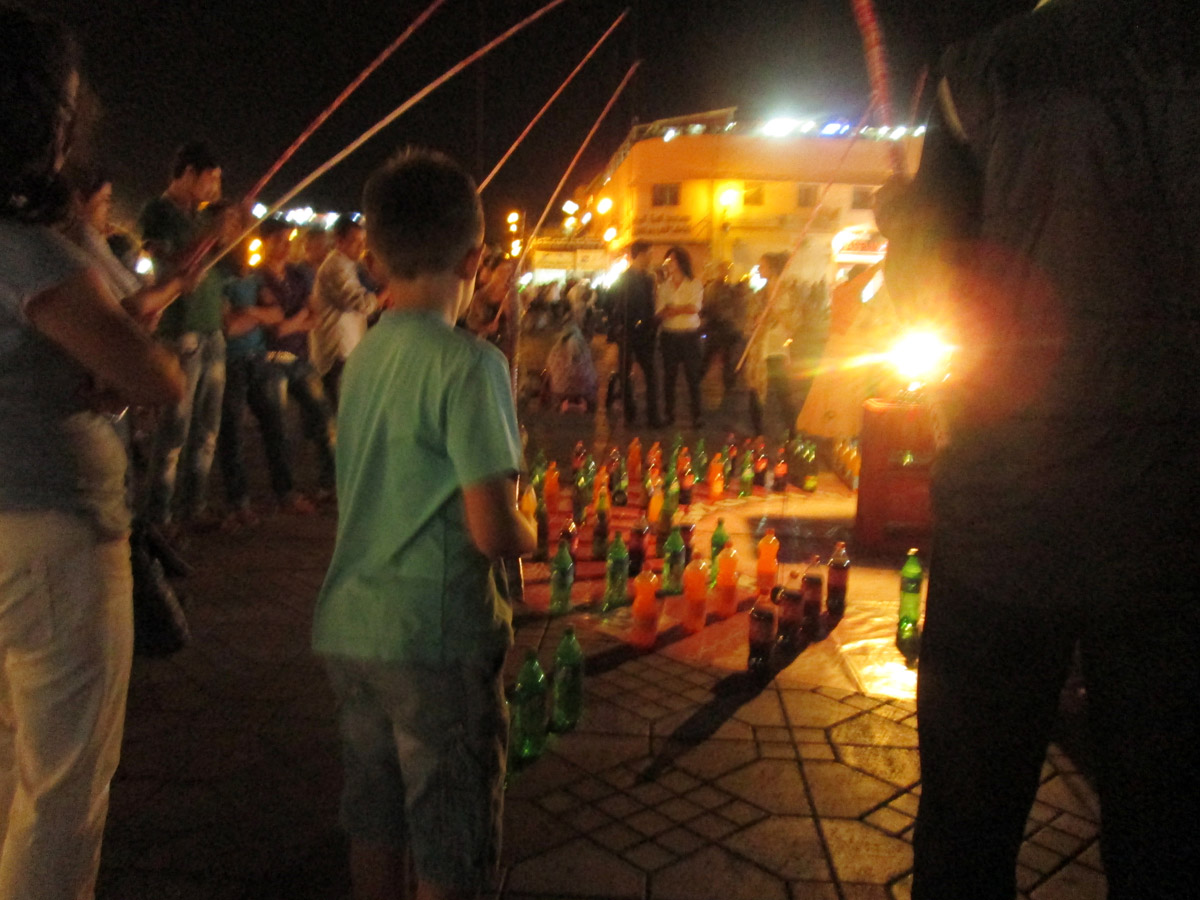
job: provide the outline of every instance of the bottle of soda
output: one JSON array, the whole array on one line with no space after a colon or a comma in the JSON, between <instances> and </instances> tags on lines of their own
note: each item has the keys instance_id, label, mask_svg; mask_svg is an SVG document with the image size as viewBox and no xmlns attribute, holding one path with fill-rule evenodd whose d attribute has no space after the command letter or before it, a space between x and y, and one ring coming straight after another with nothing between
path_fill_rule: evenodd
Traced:
<instances>
[{"instance_id":1,"label":"bottle of soda","mask_svg":"<svg viewBox=\"0 0 1200 900\"><path fill-rule=\"evenodd\" d=\"M754 460L753 454L750 450L742 454L743 458L740 479L739 498L747 498L753 495L754 478L755 476L753 464Z\"/></svg>"},{"instance_id":2,"label":"bottle of soda","mask_svg":"<svg viewBox=\"0 0 1200 900\"><path fill-rule=\"evenodd\" d=\"M554 559L551 565L551 594L549 611L553 615L565 614L571 610L571 593L575 575L575 564L570 551L569 538L564 536L560 539Z\"/></svg>"},{"instance_id":3,"label":"bottle of soda","mask_svg":"<svg viewBox=\"0 0 1200 900\"><path fill-rule=\"evenodd\" d=\"M592 555L595 560L604 559L608 550L609 516L610 511L609 494L607 487L602 487L595 508L595 523L593 529Z\"/></svg>"},{"instance_id":4,"label":"bottle of soda","mask_svg":"<svg viewBox=\"0 0 1200 900\"><path fill-rule=\"evenodd\" d=\"M686 507L692 503L695 480L695 475L689 462L684 468L679 477L679 502Z\"/></svg>"},{"instance_id":5,"label":"bottle of soda","mask_svg":"<svg viewBox=\"0 0 1200 900\"><path fill-rule=\"evenodd\" d=\"M704 437L697 438L695 450L692 459L692 467L697 476L703 478L708 469L709 462Z\"/></svg>"},{"instance_id":6,"label":"bottle of soda","mask_svg":"<svg viewBox=\"0 0 1200 900\"><path fill-rule=\"evenodd\" d=\"M695 531L695 523L689 522L683 522L678 526L685 550L684 561L685 566L690 563L693 557L693 543Z\"/></svg>"},{"instance_id":7,"label":"bottle of soda","mask_svg":"<svg viewBox=\"0 0 1200 900\"><path fill-rule=\"evenodd\" d=\"M572 518L580 526L586 523L587 515L587 504L589 492L584 472L582 468L574 481L574 488L572 496Z\"/></svg>"},{"instance_id":8,"label":"bottle of soda","mask_svg":"<svg viewBox=\"0 0 1200 900\"><path fill-rule=\"evenodd\" d=\"M631 530L628 548L629 562L629 577L636 577L642 570L646 556L646 539L649 532L649 524L643 515Z\"/></svg>"},{"instance_id":9,"label":"bottle of soda","mask_svg":"<svg viewBox=\"0 0 1200 900\"><path fill-rule=\"evenodd\" d=\"M651 445L646 457L646 463L647 467L652 466L661 470L662 464L662 451L660 442L654 441Z\"/></svg>"},{"instance_id":10,"label":"bottle of soda","mask_svg":"<svg viewBox=\"0 0 1200 900\"><path fill-rule=\"evenodd\" d=\"M920 638L919 621L921 605L921 594L924 572L918 556L918 550L914 548L908 551L906 562L900 572L900 597L896 644L908 663L912 665L918 656Z\"/></svg>"},{"instance_id":11,"label":"bottle of soda","mask_svg":"<svg viewBox=\"0 0 1200 900\"><path fill-rule=\"evenodd\" d=\"M820 638L820 619L824 589L824 581L820 572L819 558L814 558L801 580L801 589L803 612L803 627L806 638L810 641L814 641Z\"/></svg>"},{"instance_id":12,"label":"bottle of soda","mask_svg":"<svg viewBox=\"0 0 1200 900\"><path fill-rule=\"evenodd\" d=\"M754 451L754 460L753 481L755 486L760 487L766 487L766 478L769 467L769 458L766 450L765 441L760 437L759 442Z\"/></svg>"},{"instance_id":13,"label":"bottle of soda","mask_svg":"<svg viewBox=\"0 0 1200 900\"><path fill-rule=\"evenodd\" d=\"M737 612L737 578L738 554L732 543L728 542L718 554L716 562L717 571L714 598L714 611L719 618L729 618Z\"/></svg>"},{"instance_id":14,"label":"bottle of soda","mask_svg":"<svg viewBox=\"0 0 1200 900\"><path fill-rule=\"evenodd\" d=\"M802 647L804 640L804 599L801 585L798 578L798 573L792 573L787 587L778 586L770 593L778 609L778 641L784 649L790 651Z\"/></svg>"},{"instance_id":15,"label":"bottle of soda","mask_svg":"<svg viewBox=\"0 0 1200 900\"><path fill-rule=\"evenodd\" d=\"M665 594L672 595L682 594L682 576L685 563L685 547L678 527L673 527L671 532L663 547L663 568L662 589Z\"/></svg>"},{"instance_id":16,"label":"bottle of soda","mask_svg":"<svg viewBox=\"0 0 1200 900\"><path fill-rule=\"evenodd\" d=\"M712 535L711 542L710 564L711 562L713 583L715 584L717 557L729 542L730 537L725 527L723 518L718 518L717 524Z\"/></svg>"},{"instance_id":17,"label":"bottle of soda","mask_svg":"<svg viewBox=\"0 0 1200 900\"><path fill-rule=\"evenodd\" d=\"M578 441L575 446L572 454L571 463L571 474L573 482L577 478L585 463L586 455L587 456L583 441Z\"/></svg>"},{"instance_id":18,"label":"bottle of soda","mask_svg":"<svg viewBox=\"0 0 1200 900\"><path fill-rule=\"evenodd\" d=\"M606 556L606 586L602 601L602 611L606 612L626 603L630 563L630 558L619 530L608 548Z\"/></svg>"},{"instance_id":19,"label":"bottle of soda","mask_svg":"<svg viewBox=\"0 0 1200 900\"><path fill-rule=\"evenodd\" d=\"M768 528L757 546L758 554L756 570L758 592L770 592L777 582L779 563L778 565L779 542L773 528Z\"/></svg>"},{"instance_id":20,"label":"bottle of soda","mask_svg":"<svg viewBox=\"0 0 1200 900\"><path fill-rule=\"evenodd\" d=\"M800 485L802 490L811 493L817 491L819 468L817 457L817 448L814 442L809 441L804 443L802 454L802 479Z\"/></svg>"},{"instance_id":21,"label":"bottle of soda","mask_svg":"<svg viewBox=\"0 0 1200 900\"><path fill-rule=\"evenodd\" d=\"M557 512L561 489L560 482L560 473L556 461L550 461L544 477L543 488L543 494L548 512Z\"/></svg>"},{"instance_id":22,"label":"bottle of soda","mask_svg":"<svg viewBox=\"0 0 1200 900\"><path fill-rule=\"evenodd\" d=\"M547 729L547 688L546 677L534 651L530 649L517 677L511 707L511 738L517 758L526 761L537 758L544 749Z\"/></svg>"},{"instance_id":23,"label":"bottle of soda","mask_svg":"<svg viewBox=\"0 0 1200 900\"><path fill-rule=\"evenodd\" d=\"M845 542L837 542L834 551L827 568L827 597L826 606L829 616L833 619L839 619L844 615L846 606L846 597L850 567L850 560L847 553Z\"/></svg>"},{"instance_id":24,"label":"bottle of soda","mask_svg":"<svg viewBox=\"0 0 1200 900\"><path fill-rule=\"evenodd\" d=\"M585 658L573 627L568 626L556 649L552 682L552 702L551 727L556 732L562 733L574 729L582 715L584 698L583 689Z\"/></svg>"},{"instance_id":25,"label":"bottle of soda","mask_svg":"<svg viewBox=\"0 0 1200 900\"><path fill-rule=\"evenodd\" d=\"M685 605L685 611L681 623L684 630L692 635L703 629L706 619L707 597L709 589L709 578L710 562L698 556L689 562L685 568L683 576L683 590Z\"/></svg>"},{"instance_id":26,"label":"bottle of soda","mask_svg":"<svg viewBox=\"0 0 1200 900\"><path fill-rule=\"evenodd\" d=\"M565 541L568 547L568 551L573 563L578 561L578 553L579 531L577 523L572 519L568 519L564 525L560 532L560 541Z\"/></svg>"},{"instance_id":27,"label":"bottle of soda","mask_svg":"<svg viewBox=\"0 0 1200 900\"><path fill-rule=\"evenodd\" d=\"M630 644L641 649L649 649L653 647L657 638L659 619L661 609L656 596L661 579L649 569L643 569L634 582L634 599L632 609L632 624L629 636Z\"/></svg>"},{"instance_id":28,"label":"bottle of soda","mask_svg":"<svg viewBox=\"0 0 1200 900\"><path fill-rule=\"evenodd\" d=\"M708 492L708 498L711 503L723 498L725 488L724 461L722 454L718 451L709 464L707 476Z\"/></svg>"},{"instance_id":29,"label":"bottle of soda","mask_svg":"<svg viewBox=\"0 0 1200 900\"><path fill-rule=\"evenodd\" d=\"M774 469L774 475L773 488L774 492L782 493L786 492L788 481L789 468L787 460L787 454L786 447L780 447L777 460Z\"/></svg>"},{"instance_id":30,"label":"bottle of soda","mask_svg":"<svg viewBox=\"0 0 1200 900\"><path fill-rule=\"evenodd\" d=\"M748 670L755 674L764 675L770 671L772 648L775 642L775 613L768 595L760 592L757 596L754 604L749 613L748 656Z\"/></svg>"},{"instance_id":31,"label":"bottle of soda","mask_svg":"<svg viewBox=\"0 0 1200 900\"><path fill-rule=\"evenodd\" d=\"M630 442L627 454L627 469L629 477L635 482L642 476L642 464L643 460L641 443L639 438L635 437Z\"/></svg>"},{"instance_id":32,"label":"bottle of soda","mask_svg":"<svg viewBox=\"0 0 1200 900\"><path fill-rule=\"evenodd\" d=\"M538 494L535 515L537 538L537 544L533 557L534 561L547 561L549 551L549 516L544 490Z\"/></svg>"},{"instance_id":33,"label":"bottle of soda","mask_svg":"<svg viewBox=\"0 0 1200 900\"><path fill-rule=\"evenodd\" d=\"M628 501L628 496L629 478L626 466L624 460L618 459L615 473L613 478L612 501L614 505L623 507L627 505Z\"/></svg>"}]
</instances>

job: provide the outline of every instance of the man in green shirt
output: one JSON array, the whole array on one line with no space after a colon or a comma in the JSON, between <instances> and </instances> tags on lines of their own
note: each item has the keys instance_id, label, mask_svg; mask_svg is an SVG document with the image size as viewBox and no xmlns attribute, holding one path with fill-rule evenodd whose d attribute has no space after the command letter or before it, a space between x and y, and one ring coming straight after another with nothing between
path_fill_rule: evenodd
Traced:
<instances>
[{"instance_id":1,"label":"man in green shirt","mask_svg":"<svg viewBox=\"0 0 1200 900\"><path fill-rule=\"evenodd\" d=\"M157 328L157 337L177 355L186 375L186 388L182 402L161 413L151 453L146 519L157 527L170 524L178 470L182 459L184 480L179 489L179 504L185 516L197 521L203 520L207 498L207 482L216 446L225 376L225 349L222 331L222 286L226 277L215 268L189 294L183 294L165 310ZM219 200L221 185L221 168L211 149L204 142L189 142L180 147L171 166L171 181L163 195L150 201L139 216L143 239L154 260L156 276L162 280L179 268L212 218L211 207L205 211L205 221L201 221L201 207Z\"/></svg>"},{"instance_id":2,"label":"man in green shirt","mask_svg":"<svg viewBox=\"0 0 1200 900\"><path fill-rule=\"evenodd\" d=\"M401 895L405 851L410 852L424 897L476 897L496 863L507 726L499 674L511 638L510 611L491 583L490 561L534 550L536 526L516 508L516 476L522 461L506 360L496 348L453 327L469 301L482 249L483 218L474 181L456 164L440 154L409 152L387 164L368 180L363 203L374 275L387 282L394 303L352 353L344 370L337 459L338 539L315 612L314 649L326 658L338 701L346 769L341 818L351 837L351 866L356 898Z\"/></svg>"}]
</instances>

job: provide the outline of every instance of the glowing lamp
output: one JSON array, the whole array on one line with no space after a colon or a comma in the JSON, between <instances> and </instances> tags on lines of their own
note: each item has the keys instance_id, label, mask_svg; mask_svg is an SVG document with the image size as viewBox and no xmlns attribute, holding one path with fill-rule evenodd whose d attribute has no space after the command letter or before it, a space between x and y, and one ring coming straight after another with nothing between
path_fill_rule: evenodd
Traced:
<instances>
[{"instance_id":1,"label":"glowing lamp","mask_svg":"<svg viewBox=\"0 0 1200 900\"><path fill-rule=\"evenodd\" d=\"M581 223L585 225L589 223L593 217L591 212L585 212L581 219L580 218Z\"/></svg>"},{"instance_id":2,"label":"glowing lamp","mask_svg":"<svg viewBox=\"0 0 1200 900\"><path fill-rule=\"evenodd\" d=\"M252 209L252 213L255 218L260 219L264 217L268 211L268 209L263 203L256 203Z\"/></svg>"},{"instance_id":3,"label":"glowing lamp","mask_svg":"<svg viewBox=\"0 0 1200 900\"><path fill-rule=\"evenodd\" d=\"M926 382L944 372L954 347L946 343L935 333L923 331L913 331L902 336L892 347L886 357L900 376L911 381Z\"/></svg>"},{"instance_id":4,"label":"glowing lamp","mask_svg":"<svg viewBox=\"0 0 1200 900\"><path fill-rule=\"evenodd\" d=\"M509 213L506 220L510 225L518 222L520 218L520 214L515 211Z\"/></svg>"},{"instance_id":5,"label":"glowing lamp","mask_svg":"<svg viewBox=\"0 0 1200 900\"><path fill-rule=\"evenodd\" d=\"M248 248L251 252L255 252L262 249L262 242L259 238L255 238L249 242Z\"/></svg>"},{"instance_id":6,"label":"glowing lamp","mask_svg":"<svg viewBox=\"0 0 1200 900\"><path fill-rule=\"evenodd\" d=\"M774 137L785 137L794 131L800 124L797 120L784 117L770 119L762 126L762 133L767 136Z\"/></svg>"},{"instance_id":7,"label":"glowing lamp","mask_svg":"<svg viewBox=\"0 0 1200 900\"><path fill-rule=\"evenodd\" d=\"M613 203L612 199L607 197L602 197L597 204L597 212L602 215L607 213L612 209Z\"/></svg>"},{"instance_id":8,"label":"glowing lamp","mask_svg":"<svg viewBox=\"0 0 1200 900\"><path fill-rule=\"evenodd\" d=\"M735 188L728 188L719 194L718 201L721 206L728 208L736 205L741 198L741 192Z\"/></svg>"},{"instance_id":9,"label":"glowing lamp","mask_svg":"<svg viewBox=\"0 0 1200 900\"><path fill-rule=\"evenodd\" d=\"M135 271L140 275L148 275L153 272L154 267L151 258L143 255L138 258L135 267Z\"/></svg>"},{"instance_id":10,"label":"glowing lamp","mask_svg":"<svg viewBox=\"0 0 1200 900\"><path fill-rule=\"evenodd\" d=\"M568 200L562 204L562 209L568 216L573 216L578 212L579 206L574 200Z\"/></svg>"},{"instance_id":11,"label":"glowing lamp","mask_svg":"<svg viewBox=\"0 0 1200 900\"><path fill-rule=\"evenodd\" d=\"M603 237L604 241L609 242L613 241L617 235L617 229L614 227L610 227L604 232Z\"/></svg>"},{"instance_id":12,"label":"glowing lamp","mask_svg":"<svg viewBox=\"0 0 1200 900\"><path fill-rule=\"evenodd\" d=\"M577 220L574 216L570 216L564 220L564 227L569 230L574 228L577 224Z\"/></svg>"},{"instance_id":13,"label":"glowing lamp","mask_svg":"<svg viewBox=\"0 0 1200 900\"><path fill-rule=\"evenodd\" d=\"M258 265L262 260L261 254L257 253L252 253L249 257L248 262L249 266L254 267Z\"/></svg>"}]
</instances>

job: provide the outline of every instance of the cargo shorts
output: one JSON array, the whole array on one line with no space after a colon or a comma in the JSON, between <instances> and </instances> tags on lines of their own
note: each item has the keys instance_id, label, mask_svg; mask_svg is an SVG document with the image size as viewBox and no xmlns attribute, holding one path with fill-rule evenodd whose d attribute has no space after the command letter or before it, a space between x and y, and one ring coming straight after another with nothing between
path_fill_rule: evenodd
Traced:
<instances>
[{"instance_id":1,"label":"cargo shorts","mask_svg":"<svg viewBox=\"0 0 1200 900\"><path fill-rule=\"evenodd\" d=\"M503 660L434 667L325 657L325 662L337 700L344 769L344 785L340 809L341 823L352 839L409 848L418 879L446 888L473 892L484 888L498 865L508 722L500 675Z\"/></svg>"}]
</instances>

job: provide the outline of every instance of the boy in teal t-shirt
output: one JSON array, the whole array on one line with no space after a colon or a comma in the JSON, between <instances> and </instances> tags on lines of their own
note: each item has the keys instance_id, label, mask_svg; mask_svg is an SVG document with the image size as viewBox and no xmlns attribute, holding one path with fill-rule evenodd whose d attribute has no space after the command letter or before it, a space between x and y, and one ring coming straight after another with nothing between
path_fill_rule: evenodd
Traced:
<instances>
[{"instance_id":1,"label":"boy in teal t-shirt","mask_svg":"<svg viewBox=\"0 0 1200 900\"><path fill-rule=\"evenodd\" d=\"M418 879L430 896L469 897L478 894L497 860L507 724L500 681L501 662L511 641L510 610L491 584L490 561L531 551L536 543L535 525L516 508L520 447L506 360L495 347L453 328L469 300L482 248L483 218L474 182L460 167L439 153L408 152L385 165L369 179L364 196L368 246L375 274L387 282L392 303L346 363L338 420L337 485L339 516L336 546L315 612L314 649L326 658L338 702L346 771L341 818L352 839L352 877L364 884L402 883L404 853L410 852Z\"/></svg>"}]
</instances>

